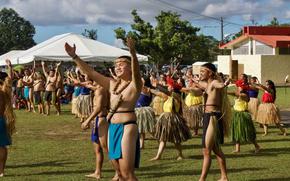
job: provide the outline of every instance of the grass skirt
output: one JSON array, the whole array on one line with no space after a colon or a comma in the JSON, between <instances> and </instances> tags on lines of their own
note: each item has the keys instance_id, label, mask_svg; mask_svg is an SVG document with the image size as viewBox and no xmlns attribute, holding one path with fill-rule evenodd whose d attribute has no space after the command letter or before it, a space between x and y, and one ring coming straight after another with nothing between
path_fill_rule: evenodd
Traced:
<instances>
[{"instance_id":1,"label":"grass skirt","mask_svg":"<svg viewBox=\"0 0 290 181\"><path fill-rule=\"evenodd\" d=\"M280 123L281 119L280 114L280 112L276 105L273 103L261 103L258 108L257 117L256 116L256 121L261 124L276 124Z\"/></svg>"},{"instance_id":2,"label":"grass skirt","mask_svg":"<svg viewBox=\"0 0 290 181\"><path fill-rule=\"evenodd\" d=\"M251 115L252 119L252 120L256 120L257 113L259 104L259 102L258 98L250 98L250 101L248 103L248 110Z\"/></svg>"},{"instance_id":3,"label":"grass skirt","mask_svg":"<svg viewBox=\"0 0 290 181\"><path fill-rule=\"evenodd\" d=\"M252 142L256 140L256 132L253 121L252 121L250 113L249 113L245 111L233 111L232 125L231 128L231 138L233 142L237 143Z\"/></svg>"},{"instance_id":4,"label":"grass skirt","mask_svg":"<svg viewBox=\"0 0 290 181\"><path fill-rule=\"evenodd\" d=\"M72 106L71 112L73 113L71 114L78 114L77 107L77 100L78 98L77 97L73 97L71 102Z\"/></svg>"},{"instance_id":5,"label":"grass skirt","mask_svg":"<svg viewBox=\"0 0 290 181\"><path fill-rule=\"evenodd\" d=\"M185 141L191 138L191 134L185 120L179 114L167 112L163 112L160 116L156 124L155 135L154 135L157 140L162 141L176 143L180 143Z\"/></svg>"},{"instance_id":6,"label":"grass skirt","mask_svg":"<svg viewBox=\"0 0 290 181\"><path fill-rule=\"evenodd\" d=\"M78 113L78 117L83 118L88 118L92 111L92 100L90 95L79 95L76 102L76 108Z\"/></svg>"},{"instance_id":7,"label":"grass skirt","mask_svg":"<svg viewBox=\"0 0 290 181\"><path fill-rule=\"evenodd\" d=\"M135 108L135 113L137 118L137 122L138 128L139 133L153 133L155 130L155 126L156 122L154 110L150 107L141 107L139 108Z\"/></svg>"},{"instance_id":8,"label":"grass skirt","mask_svg":"<svg viewBox=\"0 0 290 181\"><path fill-rule=\"evenodd\" d=\"M152 105L152 106L156 116L162 115L160 114L163 113L163 109L164 99L162 97L156 96L153 98Z\"/></svg>"},{"instance_id":9,"label":"grass skirt","mask_svg":"<svg viewBox=\"0 0 290 181\"><path fill-rule=\"evenodd\" d=\"M185 119L189 128L191 129L195 129L201 127L202 127L203 109L203 108L202 104L194 105L193 105L189 107L184 104L183 107L183 116Z\"/></svg>"}]
</instances>

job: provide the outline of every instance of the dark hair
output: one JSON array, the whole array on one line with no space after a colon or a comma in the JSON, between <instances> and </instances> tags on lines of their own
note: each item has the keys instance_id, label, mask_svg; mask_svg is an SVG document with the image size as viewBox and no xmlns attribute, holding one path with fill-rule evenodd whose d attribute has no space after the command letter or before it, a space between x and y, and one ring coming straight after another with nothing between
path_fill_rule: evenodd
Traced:
<instances>
[{"instance_id":1,"label":"dark hair","mask_svg":"<svg viewBox=\"0 0 290 181\"><path fill-rule=\"evenodd\" d=\"M2 82L5 81L6 77L8 77L8 74L4 72L0 72L0 85L2 85Z\"/></svg>"},{"instance_id":2,"label":"dark hair","mask_svg":"<svg viewBox=\"0 0 290 181\"><path fill-rule=\"evenodd\" d=\"M271 80L266 80L267 84L268 82L269 87L272 91L271 94L273 95L273 99L275 102L276 98L276 88L274 82Z\"/></svg>"},{"instance_id":3,"label":"dark hair","mask_svg":"<svg viewBox=\"0 0 290 181\"><path fill-rule=\"evenodd\" d=\"M206 63L202 65L202 67L206 67L207 68L215 73L217 72L217 69L214 64L210 63Z\"/></svg>"},{"instance_id":4,"label":"dark hair","mask_svg":"<svg viewBox=\"0 0 290 181\"><path fill-rule=\"evenodd\" d=\"M153 88L152 83L151 85L150 77L146 77L148 76L144 77L144 86L148 87L149 88Z\"/></svg>"},{"instance_id":5,"label":"dark hair","mask_svg":"<svg viewBox=\"0 0 290 181\"><path fill-rule=\"evenodd\" d=\"M124 56L120 56L116 59L125 59L131 62L131 57L126 55L122 55Z\"/></svg>"}]
</instances>

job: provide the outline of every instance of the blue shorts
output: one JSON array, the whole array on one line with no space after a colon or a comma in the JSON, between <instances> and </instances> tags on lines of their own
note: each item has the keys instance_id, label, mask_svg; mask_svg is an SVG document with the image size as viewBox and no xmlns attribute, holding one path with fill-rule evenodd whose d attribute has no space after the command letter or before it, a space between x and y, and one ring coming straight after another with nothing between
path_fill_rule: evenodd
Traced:
<instances>
[{"instance_id":1,"label":"blue shorts","mask_svg":"<svg viewBox=\"0 0 290 181\"><path fill-rule=\"evenodd\" d=\"M136 121L129 121L126 123L114 124L110 123L109 128L109 159L112 160L112 159L117 160L121 158L122 158L122 154L121 143L124 131L124 126L126 126L128 124L136 124ZM134 163L135 168L139 168L140 158L140 145L139 138L139 134L138 132L138 137L136 141L136 146L135 161L135 165Z\"/></svg>"},{"instance_id":2,"label":"blue shorts","mask_svg":"<svg viewBox=\"0 0 290 181\"><path fill-rule=\"evenodd\" d=\"M91 136L91 141L95 143L99 144L99 140L98 127L99 117L97 116L95 120L94 127L93 125Z\"/></svg>"},{"instance_id":3,"label":"blue shorts","mask_svg":"<svg viewBox=\"0 0 290 181\"><path fill-rule=\"evenodd\" d=\"M9 135L8 134L6 127L6 122L4 118L0 116L0 147L6 147L7 145L11 145L11 140Z\"/></svg>"},{"instance_id":4,"label":"blue shorts","mask_svg":"<svg viewBox=\"0 0 290 181\"><path fill-rule=\"evenodd\" d=\"M27 101L29 98L29 88L30 87L26 86L24 88L24 97Z\"/></svg>"}]
</instances>

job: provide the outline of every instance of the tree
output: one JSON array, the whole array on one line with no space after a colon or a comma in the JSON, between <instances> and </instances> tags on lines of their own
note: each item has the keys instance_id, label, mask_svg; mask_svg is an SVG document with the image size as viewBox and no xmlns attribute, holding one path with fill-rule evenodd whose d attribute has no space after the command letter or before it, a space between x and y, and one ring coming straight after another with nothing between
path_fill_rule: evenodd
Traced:
<instances>
[{"instance_id":1,"label":"tree","mask_svg":"<svg viewBox=\"0 0 290 181\"><path fill-rule=\"evenodd\" d=\"M273 18L268 26L279 26L280 24L277 18L275 17L273 17Z\"/></svg>"},{"instance_id":2,"label":"tree","mask_svg":"<svg viewBox=\"0 0 290 181\"><path fill-rule=\"evenodd\" d=\"M35 43L33 39L33 37L35 33L35 28L30 22L19 16L17 12L12 9L3 8L0 12L0 54L6 53L7 52L11 50L24 50L29 48L35 45Z\"/></svg>"},{"instance_id":3,"label":"tree","mask_svg":"<svg viewBox=\"0 0 290 181\"><path fill-rule=\"evenodd\" d=\"M91 39L96 40L97 40L97 29L85 29L83 33L81 34L84 36Z\"/></svg>"},{"instance_id":4,"label":"tree","mask_svg":"<svg viewBox=\"0 0 290 181\"><path fill-rule=\"evenodd\" d=\"M127 36L130 36L136 39L136 50L142 54L149 55L149 60L157 64L169 64L173 62L180 61L189 61L191 62L200 60L200 55L198 48L208 48L206 47L202 47L197 35L199 28L193 26L187 21L180 19L180 15L169 11L167 12L162 11L159 15L155 17L157 24L154 28L150 23L146 22L138 15L136 10L133 10L132 13L134 22L131 26L132 30L127 33L123 28L119 28L115 29L116 37L121 39L125 41Z\"/></svg>"}]
</instances>

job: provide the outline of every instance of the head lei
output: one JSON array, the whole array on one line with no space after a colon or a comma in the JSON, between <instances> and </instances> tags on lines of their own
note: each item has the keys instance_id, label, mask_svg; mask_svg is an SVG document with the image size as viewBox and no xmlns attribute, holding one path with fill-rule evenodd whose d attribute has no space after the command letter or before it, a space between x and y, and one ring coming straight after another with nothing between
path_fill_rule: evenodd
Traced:
<instances>
[{"instance_id":1,"label":"head lei","mask_svg":"<svg viewBox=\"0 0 290 181\"><path fill-rule=\"evenodd\" d=\"M115 63L120 62L124 62L131 63L131 57L126 55L125 55L118 57L115 61Z\"/></svg>"}]
</instances>

